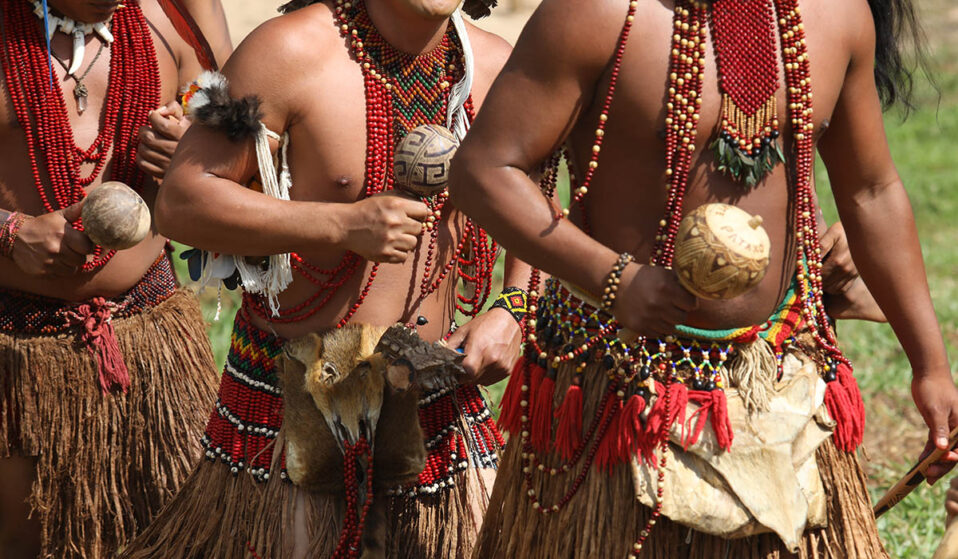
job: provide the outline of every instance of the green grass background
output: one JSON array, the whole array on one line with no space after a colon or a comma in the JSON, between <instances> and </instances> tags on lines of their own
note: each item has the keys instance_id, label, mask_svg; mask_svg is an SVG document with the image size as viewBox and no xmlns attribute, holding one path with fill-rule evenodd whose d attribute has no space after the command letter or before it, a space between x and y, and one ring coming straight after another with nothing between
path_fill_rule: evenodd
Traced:
<instances>
[{"instance_id":1,"label":"green grass background","mask_svg":"<svg viewBox=\"0 0 958 559\"><path fill-rule=\"evenodd\" d=\"M958 177L958 38L956 10L948 0L926 0L922 3L931 40L931 65L941 91L940 99L924 80L918 83L917 107L904 122L894 110L886 116L886 126L894 157L914 208L923 247L932 294L947 343L954 375L958 359ZM911 402L909 390L910 368L893 334L888 326L848 321L840 329L843 345L855 364L869 416L864 455L874 500L907 470L920 452L926 431ZM922 487L878 521L881 534L893 558L930 558L942 535L944 516L942 504L948 480L932 488ZM213 288L200 293L217 362L225 361L232 321L239 304L238 294L224 290L219 297ZM820 167L818 190L828 223L837 219L824 169ZM489 389L490 397L497 402L503 387L502 383ZM214 321L218 297L221 305L221 319ZM183 279L183 265L177 265Z\"/></svg>"}]
</instances>

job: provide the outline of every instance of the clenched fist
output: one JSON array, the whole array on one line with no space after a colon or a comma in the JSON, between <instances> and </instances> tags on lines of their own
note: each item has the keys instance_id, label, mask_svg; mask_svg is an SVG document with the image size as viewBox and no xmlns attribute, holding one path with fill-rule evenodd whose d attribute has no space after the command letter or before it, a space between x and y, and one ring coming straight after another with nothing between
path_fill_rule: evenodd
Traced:
<instances>
[{"instance_id":1,"label":"clenched fist","mask_svg":"<svg viewBox=\"0 0 958 559\"><path fill-rule=\"evenodd\" d=\"M384 193L351 204L347 207L344 221L345 231L344 247L370 261L390 263L403 263L418 244L418 238L423 229L423 222L431 213L429 208L422 202L396 194Z\"/></svg>"},{"instance_id":2,"label":"clenched fist","mask_svg":"<svg viewBox=\"0 0 958 559\"><path fill-rule=\"evenodd\" d=\"M81 201L66 208L36 217L29 217L22 224L12 250L11 257L16 265L27 274L61 276L77 273L86 261L86 256L94 252L95 246L84 233L73 228L71 223L79 219L83 203Z\"/></svg>"},{"instance_id":3,"label":"clenched fist","mask_svg":"<svg viewBox=\"0 0 958 559\"><path fill-rule=\"evenodd\" d=\"M697 308L697 299L681 285L675 272L662 267L644 266L632 263L628 265L623 272L613 309L616 319L624 326L643 336L660 337L674 333L675 326L684 322L689 312Z\"/></svg>"},{"instance_id":4,"label":"clenched fist","mask_svg":"<svg viewBox=\"0 0 958 559\"><path fill-rule=\"evenodd\" d=\"M138 132L139 145L137 151L136 160L139 167L146 172L158 179L162 179L170 164L171 159L177 147L179 141L190 125L190 119L184 116L182 106L178 103L172 102L149 113L149 125L141 127Z\"/></svg>"}]
</instances>

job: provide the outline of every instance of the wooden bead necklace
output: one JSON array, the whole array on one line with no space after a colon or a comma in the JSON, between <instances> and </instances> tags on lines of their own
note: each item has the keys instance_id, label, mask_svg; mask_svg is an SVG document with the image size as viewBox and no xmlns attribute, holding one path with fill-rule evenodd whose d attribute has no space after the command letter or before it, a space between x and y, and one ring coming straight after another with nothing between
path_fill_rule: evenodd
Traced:
<instances>
[{"instance_id":1,"label":"wooden bead necklace","mask_svg":"<svg viewBox=\"0 0 958 559\"><path fill-rule=\"evenodd\" d=\"M774 34L776 23L783 54L788 104L795 146L795 175L790 177L795 198L793 222L798 242L796 275L802 315L826 356L819 365L827 385L826 403L835 418L828 392L847 391L849 400L861 401L847 360L839 350L822 302L821 256L811 181L814 153L811 80L804 31L797 0L767 0L763 2L677 0L674 12L666 111L666 164L667 194L664 215L658 225L650 265L670 268L696 145L709 26L712 26L719 66L720 89L723 97L721 130L714 145L720 172L728 172L752 187L782 159L777 144L779 125L774 99L778 86ZM570 314L570 324L526 322L524 358L514 373L519 375L518 392L504 394L502 425L521 436L525 489L534 509L544 515L557 513L575 494L593 463L603 461L600 441L617 431L617 415L634 397L647 398L648 369L653 364L665 378L664 386L656 383L656 393L663 395L664 417L651 445L659 448L657 499L648 521L631 548L630 559L638 556L661 513L665 467L669 450L668 431L676 413L683 413L687 398L721 392L720 368L734 348L734 344L684 345L676 339L650 340L641 337L628 345L608 340L620 326L614 320L586 325L595 318ZM603 357L609 361L609 386L583 439L551 448L540 444L551 436L552 408L548 406L549 417L543 420L535 410L541 387L549 395L559 365L578 362L568 395L579 389L587 362ZM581 207L596 171L625 47L638 3L632 0L614 55L608 90L603 100L587 167L581 183L575 182L568 153L573 196L570 204ZM582 461L569 492L551 507L540 502L534 487L534 473L556 476L574 472L574 465ZM836 430L836 444L847 451L861 443L861 423ZM554 192L560 153L549 159L540 186L547 195ZM535 270L529 282L530 312L541 318L549 313L537 314L539 275ZM754 168L744 171L729 168L728 154L751 158ZM556 449L566 460L557 466L547 467L538 454ZM692 373L685 380L677 377L679 366L691 366ZM550 292L541 304L559 303L560 295ZM580 334L578 347L567 343L574 330ZM751 39L745 45L734 44L743 34ZM570 209L565 207L555 219L569 217ZM542 421L546 425L537 436L536 425ZM520 412L507 415L507 406ZM686 381L695 393L684 391ZM605 353L595 346L605 343Z\"/></svg>"},{"instance_id":2,"label":"wooden bead necklace","mask_svg":"<svg viewBox=\"0 0 958 559\"><path fill-rule=\"evenodd\" d=\"M393 189L395 180L392 172L395 147L410 130L422 124L444 124L450 86L462 73L462 53L454 30L451 26L435 49L418 57L397 50L381 36L371 20L362 1L355 2L339 0L335 7L336 22L363 74L366 105L366 148L364 197ZM439 225L449 194L443 191L435 196L422 199L432 210L424 226L429 234L426 242L423 274L419 281L419 294L411 308L416 308L450 276L471 286L465 294L456 292L456 309L471 318L480 312L491 292L493 270L498 252L497 244L473 220L466 220L462 235L450 259L442 264L434 262L439 242ZM275 322L288 323L305 320L322 309L342 286L362 268L363 260L355 253L347 253L339 265L330 270L324 270L310 264L298 255L293 254L293 269L305 276L317 287L317 291L295 306L280 311L275 317L261 299L247 295L246 299L254 313ZM380 264L372 265L358 296L336 326L343 327L361 307L376 278ZM465 106L470 120L475 116L470 98Z\"/></svg>"}]
</instances>

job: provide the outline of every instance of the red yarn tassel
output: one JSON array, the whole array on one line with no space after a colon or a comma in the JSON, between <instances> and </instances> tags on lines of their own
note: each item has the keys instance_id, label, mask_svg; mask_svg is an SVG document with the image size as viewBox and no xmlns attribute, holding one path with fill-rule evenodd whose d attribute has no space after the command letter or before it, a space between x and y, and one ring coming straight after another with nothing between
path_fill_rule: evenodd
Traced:
<instances>
[{"instance_id":1,"label":"red yarn tassel","mask_svg":"<svg viewBox=\"0 0 958 559\"><path fill-rule=\"evenodd\" d=\"M689 401L698 403L700 407L694 411L689 420L695 420L692 430L682 443L686 450L698 441L710 416L718 446L724 450L729 450L733 439L733 431L728 417L727 400L724 391L716 389L709 391L690 391L688 395Z\"/></svg>"},{"instance_id":2,"label":"red yarn tassel","mask_svg":"<svg viewBox=\"0 0 958 559\"><path fill-rule=\"evenodd\" d=\"M583 404L583 395L582 388L576 384L572 384L568 389L558 412L558 423L555 443L556 449L561 457L566 460L570 460L574 456L575 450L582 444Z\"/></svg>"},{"instance_id":3,"label":"red yarn tassel","mask_svg":"<svg viewBox=\"0 0 958 559\"><path fill-rule=\"evenodd\" d=\"M688 403L688 389L682 382L674 381L669 385L670 399L670 408L668 417L665 416L665 394L666 386L656 381L657 397L648 417L644 436L645 447L642 451L643 456L653 457L656 443L659 439L664 426L667 432L676 421L684 423L687 403Z\"/></svg>"},{"instance_id":4,"label":"red yarn tassel","mask_svg":"<svg viewBox=\"0 0 958 559\"><path fill-rule=\"evenodd\" d=\"M865 410L862 396L858 386L851 367L846 363L842 362L837 365L836 377L848 394L848 398L853 411L853 442L856 448L861 444L864 435L865 415Z\"/></svg>"},{"instance_id":5,"label":"red yarn tassel","mask_svg":"<svg viewBox=\"0 0 958 559\"><path fill-rule=\"evenodd\" d=\"M522 393L521 389L526 369L526 360L523 355L516 363L513 368L506 388L500 403L500 415L497 423L500 431L506 431L512 434L517 434L521 429L521 417L522 413L520 403L522 399Z\"/></svg>"},{"instance_id":6,"label":"red yarn tassel","mask_svg":"<svg viewBox=\"0 0 958 559\"><path fill-rule=\"evenodd\" d=\"M533 407L530 417L532 424L530 441L534 449L542 453L549 449L552 441L553 405L555 381L549 374L544 374L535 389L535 395L533 399Z\"/></svg>"},{"instance_id":7,"label":"red yarn tassel","mask_svg":"<svg viewBox=\"0 0 958 559\"><path fill-rule=\"evenodd\" d=\"M641 449L646 446L644 426L641 421L641 416L646 406L646 400L638 394L633 394L626 403L622 413L621 430L625 434L621 443L625 446L621 450L625 459L630 459L633 454L640 453Z\"/></svg>"},{"instance_id":8,"label":"red yarn tassel","mask_svg":"<svg viewBox=\"0 0 958 559\"><path fill-rule=\"evenodd\" d=\"M827 382L825 397L825 404L832 418L837 422L833 435L833 440L838 448L847 452L853 451L858 445L855 440L854 415L854 408L847 391L839 381Z\"/></svg>"},{"instance_id":9,"label":"red yarn tassel","mask_svg":"<svg viewBox=\"0 0 958 559\"><path fill-rule=\"evenodd\" d=\"M728 452L733 444L734 434L728 412L728 407L727 398L724 390L718 389L713 391L712 423L713 427L719 447Z\"/></svg>"},{"instance_id":10,"label":"red yarn tassel","mask_svg":"<svg viewBox=\"0 0 958 559\"><path fill-rule=\"evenodd\" d=\"M622 409L621 402L616 399L613 403L612 415L608 427L603 436L596 451L595 458L595 462L599 469L611 473L613 467L617 462L620 424L622 415Z\"/></svg>"},{"instance_id":11,"label":"red yarn tassel","mask_svg":"<svg viewBox=\"0 0 958 559\"><path fill-rule=\"evenodd\" d=\"M94 342L97 347L97 357L99 372L99 382L104 393L126 393L130 385L129 372L119 348L112 322L106 321L100 326L101 330L98 339Z\"/></svg>"}]
</instances>

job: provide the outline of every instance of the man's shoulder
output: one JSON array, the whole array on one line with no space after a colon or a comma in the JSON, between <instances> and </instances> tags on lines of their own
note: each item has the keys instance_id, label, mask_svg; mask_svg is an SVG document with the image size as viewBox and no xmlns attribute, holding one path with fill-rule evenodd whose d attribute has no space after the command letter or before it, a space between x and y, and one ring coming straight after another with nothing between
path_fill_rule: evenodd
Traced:
<instances>
[{"instance_id":1,"label":"man's shoulder","mask_svg":"<svg viewBox=\"0 0 958 559\"><path fill-rule=\"evenodd\" d=\"M466 25L467 31L476 62L477 70L480 75L495 77L501 70L508 58L512 50L512 46L504 39L498 35L482 29L467 21Z\"/></svg>"},{"instance_id":2,"label":"man's shoulder","mask_svg":"<svg viewBox=\"0 0 958 559\"><path fill-rule=\"evenodd\" d=\"M281 62L285 61L293 64L307 62L328 51L342 41L331 9L323 3L316 3L289 13L272 18L259 25L237 46L237 52L255 59Z\"/></svg>"}]
</instances>

